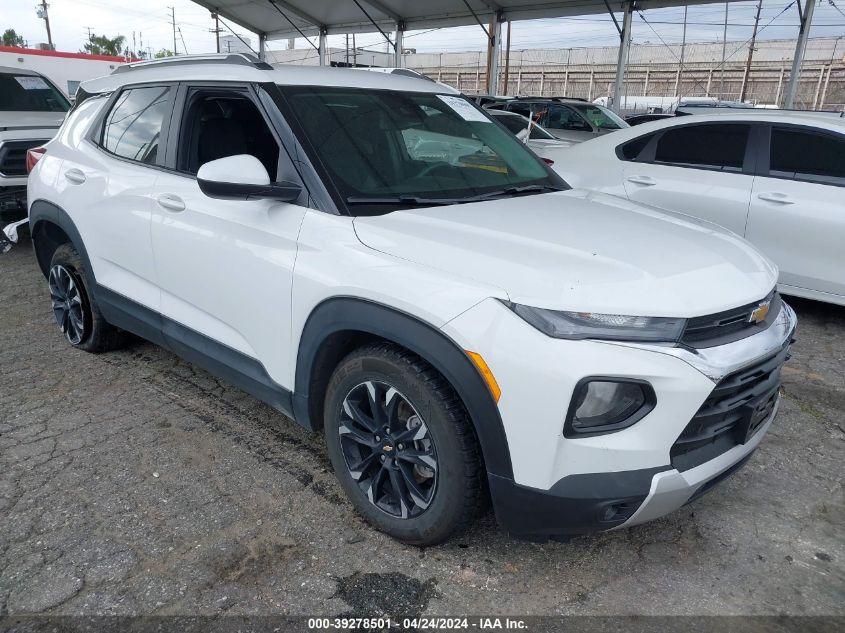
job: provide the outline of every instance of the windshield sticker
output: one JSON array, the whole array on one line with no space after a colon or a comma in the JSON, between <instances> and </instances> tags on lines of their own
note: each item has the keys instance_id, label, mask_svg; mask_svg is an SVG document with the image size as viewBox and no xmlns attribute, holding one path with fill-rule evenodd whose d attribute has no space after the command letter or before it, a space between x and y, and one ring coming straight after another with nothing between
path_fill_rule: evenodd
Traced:
<instances>
[{"instance_id":1,"label":"windshield sticker","mask_svg":"<svg viewBox=\"0 0 845 633\"><path fill-rule=\"evenodd\" d=\"M15 79L24 90L40 90L49 89L48 85L43 78L35 76L15 76Z\"/></svg>"},{"instance_id":2,"label":"windshield sticker","mask_svg":"<svg viewBox=\"0 0 845 633\"><path fill-rule=\"evenodd\" d=\"M459 97L453 96L437 95L437 97L447 105L465 121L491 122L486 116L465 99Z\"/></svg>"}]
</instances>

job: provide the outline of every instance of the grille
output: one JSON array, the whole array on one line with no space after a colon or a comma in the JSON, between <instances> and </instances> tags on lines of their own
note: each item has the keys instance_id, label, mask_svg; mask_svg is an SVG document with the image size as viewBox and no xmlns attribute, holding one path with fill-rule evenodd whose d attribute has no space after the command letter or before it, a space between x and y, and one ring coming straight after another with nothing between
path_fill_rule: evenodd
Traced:
<instances>
[{"instance_id":1,"label":"grille","mask_svg":"<svg viewBox=\"0 0 845 633\"><path fill-rule=\"evenodd\" d=\"M769 417L777 402L782 367L788 356L789 340L780 351L755 364L731 374L720 381L675 442L670 452L672 466L681 471L696 467L720 455L736 445L744 443L754 435Z\"/></svg>"},{"instance_id":2,"label":"grille","mask_svg":"<svg viewBox=\"0 0 845 633\"><path fill-rule=\"evenodd\" d=\"M715 314L692 318L687 322L681 342L691 347L702 348L725 344L753 335L769 327L775 320L781 309L781 300L778 292L774 291L764 299L750 304ZM758 323L751 321L751 314L765 301L769 301L769 310L765 319Z\"/></svg>"},{"instance_id":3,"label":"grille","mask_svg":"<svg viewBox=\"0 0 845 633\"><path fill-rule=\"evenodd\" d=\"M0 174L8 177L17 176L26 176L26 151L31 148L39 146L47 142L47 139L41 140L6 141L0 147Z\"/></svg>"}]
</instances>

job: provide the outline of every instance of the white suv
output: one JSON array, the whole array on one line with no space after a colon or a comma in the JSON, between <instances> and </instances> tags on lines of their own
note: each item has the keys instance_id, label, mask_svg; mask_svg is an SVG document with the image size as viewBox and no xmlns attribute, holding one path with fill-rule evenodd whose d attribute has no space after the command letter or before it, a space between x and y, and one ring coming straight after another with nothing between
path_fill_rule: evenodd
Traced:
<instances>
[{"instance_id":1,"label":"white suv","mask_svg":"<svg viewBox=\"0 0 845 633\"><path fill-rule=\"evenodd\" d=\"M468 524L489 494L503 529L528 539L558 538L641 523L679 507L737 469L757 447L776 413L780 375L797 319L774 291L777 269L744 241L713 226L671 218L614 197L572 190L541 160L475 104L433 82L395 75L326 68L274 68L243 55L135 64L83 85L75 108L30 175L30 221L37 260L49 284L55 316L70 345L93 353L115 349L130 331L169 349L262 399L307 428L324 430L331 462L351 502L372 525L410 544L436 544ZM405 140L420 130L450 136L469 151L456 162L410 155Z\"/></svg>"}]
</instances>

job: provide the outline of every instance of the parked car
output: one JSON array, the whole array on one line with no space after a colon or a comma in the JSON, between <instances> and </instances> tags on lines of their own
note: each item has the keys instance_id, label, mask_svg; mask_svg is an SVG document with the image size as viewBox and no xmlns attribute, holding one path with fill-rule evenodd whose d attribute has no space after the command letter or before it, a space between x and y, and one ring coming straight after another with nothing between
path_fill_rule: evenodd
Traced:
<instances>
[{"instance_id":1,"label":"parked car","mask_svg":"<svg viewBox=\"0 0 845 633\"><path fill-rule=\"evenodd\" d=\"M554 161L558 151L567 149L575 143L558 139L537 124L533 123L527 118L519 114L501 110L489 110L489 114L496 120L502 124L519 139L525 143L540 156L548 161Z\"/></svg>"},{"instance_id":2,"label":"parked car","mask_svg":"<svg viewBox=\"0 0 845 633\"><path fill-rule=\"evenodd\" d=\"M627 123L610 110L602 106L578 99L557 97L551 98L520 97L498 105L488 107L517 113L532 119L557 138L578 143L614 131L630 127Z\"/></svg>"},{"instance_id":3,"label":"parked car","mask_svg":"<svg viewBox=\"0 0 845 633\"><path fill-rule=\"evenodd\" d=\"M776 415L779 379L797 320L774 290L777 270L742 239L707 224L683 221L611 196L574 190L482 109L454 91L421 79L340 69L287 66L275 69L248 56L225 55L196 62L188 56L135 64L83 85L76 106L29 176L30 221L36 258L47 282L55 318L70 347L96 353L120 347L127 331L162 345L263 400L307 428L323 431L331 463L353 506L374 526L409 544L436 544L469 524L489 494L502 528L521 537L543 540L632 525L669 513L736 471L758 446ZM402 133L435 121L435 132L483 144L484 151L460 163L410 156Z\"/></svg>"},{"instance_id":4,"label":"parked car","mask_svg":"<svg viewBox=\"0 0 845 633\"><path fill-rule=\"evenodd\" d=\"M18 68L0 67L0 217L16 215L23 217L26 212L26 184L27 180L26 159L27 150L45 143L56 133L70 105L63 93L44 76L36 72Z\"/></svg>"},{"instance_id":5,"label":"parked car","mask_svg":"<svg viewBox=\"0 0 845 633\"><path fill-rule=\"evenodd\" d=\"M630 199L714 222L749 240L773 260L780 269L779 287L782 293L845 305L845 217L843 201L845 182L845 119L814 113L730 110L723 114L702 116L686 116L644 125L579 146L577 158L563 157L554 165L571 184L624 196Z\"/></svg>"}]
</instances>

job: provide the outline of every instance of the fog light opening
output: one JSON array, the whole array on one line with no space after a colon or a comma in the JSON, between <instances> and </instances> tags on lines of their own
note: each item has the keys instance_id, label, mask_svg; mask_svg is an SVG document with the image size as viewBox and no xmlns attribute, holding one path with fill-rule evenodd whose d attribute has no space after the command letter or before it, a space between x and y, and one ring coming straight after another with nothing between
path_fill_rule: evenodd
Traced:
<instances>
[{"instance_id":1,"label":"fog light opening","mask_svg":"<svg viewBox=\"0 0 845 633\"><path fill-rule=\"evenodd\" d=\"M647 382L633 379L589 378L580 381L575 389L564 426L564 436L571 437L593 435L613 432L629 427L641 419L654 408L656 400L653 388Z\"/></svg>"}]
</instances>

